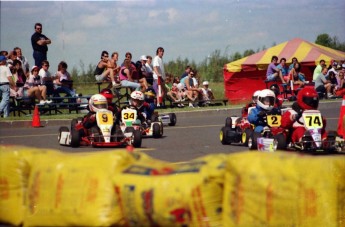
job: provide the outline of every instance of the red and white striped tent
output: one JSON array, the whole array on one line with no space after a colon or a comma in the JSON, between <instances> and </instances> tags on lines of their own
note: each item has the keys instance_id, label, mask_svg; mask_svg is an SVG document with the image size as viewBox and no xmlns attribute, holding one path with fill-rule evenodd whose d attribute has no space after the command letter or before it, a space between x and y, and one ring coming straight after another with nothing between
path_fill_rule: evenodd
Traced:
<instances>
[{"instance_id":1,"label":"red and white striped tent","mask_svg":"<svg viewBox=\"0 0 345 227\"><path fill-rule=\"evenodd\" d=\"M287 64L289 65L293 57L296 57L301 64L302 68L302 72L306 75L306 80L311 81L314 68L318 64L321 59L325 60L328 67L333 61L338 61L345 60L345 52L338 51L330 48L306 41L299 38L296 38L289 41L279 44L268 49L224 65L223 71L225 91L226 96L232 103L236 103L250 100L254 91L265 88L266 71L272 56L276 55L279 59L283 57L287 59Z\"/></svg>"}]
</instances>

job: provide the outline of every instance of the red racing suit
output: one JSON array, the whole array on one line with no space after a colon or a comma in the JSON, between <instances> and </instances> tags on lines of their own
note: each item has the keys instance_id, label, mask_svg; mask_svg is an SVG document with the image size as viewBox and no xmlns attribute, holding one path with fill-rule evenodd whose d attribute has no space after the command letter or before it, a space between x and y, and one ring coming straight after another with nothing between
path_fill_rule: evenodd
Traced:
<instances>
[{"instance_id":1,"label":"red racing suit","mask_svg":"<svg viewBox=\"0 0 345 227\"><path fill-rule=\"evenodd\" d=\"M306 130L304 124L304 120L302 116L303 112L303 110L298 107L297 103L294 103L292 109L288 110L282 115L281 126L282 128L287 129L291 132L291 142L296 143L294 142L299 142ZM326 126L326 119L322 116L323 125L322 132L322 139L324 139L328 136L325 130Z\"/></svg>"}]
</instances>

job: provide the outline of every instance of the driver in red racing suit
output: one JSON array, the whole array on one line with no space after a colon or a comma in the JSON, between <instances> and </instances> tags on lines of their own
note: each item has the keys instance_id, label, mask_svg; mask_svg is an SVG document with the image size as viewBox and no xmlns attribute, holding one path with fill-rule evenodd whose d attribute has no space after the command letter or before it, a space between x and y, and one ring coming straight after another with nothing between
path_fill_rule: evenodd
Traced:
<instances>
[{"instance_id":1,"label":"driver in red racing suit","mask_svg":"<svg viewBox=\"0 0 345 227\"><path fill-rule=\"evenodd\" d=\"M292 104L292 109L285 112L282 116L281 127L285 129L289 129L291 132L291 142L299 142L303 136L306 130L304 124L302 116L304 110L317 110L319 102L319 98L317 93L315 89L311 87L306 87L299 91L297 97L297 101ZM325 130L326 126L326 119L322 116L323 125L322 132L322 139L325 139L327 135Z\"/></svg>"},{"instance_id":2,"label":"driver in red racing suit","mask_svg":"<svg viewBox=\"0 0 345 227\"><path fill-rule=\"evenodd\" d=\"M89 110L90 112L86 115L85 115L83 120L82 125L85 129L89 129L95 126L97 126L96 117L96 112L100 110L108 110L108 105L107 100L103 95L99 94L92 95L89 101Z\"/></svg>"}]
</instances>

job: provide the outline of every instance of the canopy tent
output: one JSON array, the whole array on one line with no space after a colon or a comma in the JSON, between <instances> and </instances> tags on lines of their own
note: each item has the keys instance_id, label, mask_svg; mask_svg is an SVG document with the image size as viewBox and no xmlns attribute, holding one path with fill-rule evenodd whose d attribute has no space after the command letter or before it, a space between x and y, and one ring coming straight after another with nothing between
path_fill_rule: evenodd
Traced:
<instances>
[{"instance_id":1,"label":"canopy tent","mask_svg":"<svg viewBox=\"0 0 345 227\"><path fill-rule=\"evenodd\" d=\"M223 71L225 91L225 94L228 99L233 102L239 102L251 99L252 94L257 90L265 88L266 71L268 66L270 63L272 56L278 56L278 58L286 58L288 66L292 62L292 58L296 57L302 66L301 70L306 76L306 80L311 81L314 68L319 62L322 59L326 61L326 65L330 65L332 61L338 61L345 60L345 52L338 51L330 48L306 41L299 38L296 38L289 41L279 44L268 49L224 65Z\"/></svg>"}]
</instances>

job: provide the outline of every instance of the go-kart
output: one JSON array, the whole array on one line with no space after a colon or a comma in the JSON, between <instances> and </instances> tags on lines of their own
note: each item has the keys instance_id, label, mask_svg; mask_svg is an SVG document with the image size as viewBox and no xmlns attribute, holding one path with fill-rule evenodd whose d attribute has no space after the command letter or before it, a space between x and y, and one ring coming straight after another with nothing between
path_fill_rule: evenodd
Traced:
<instances>
[{"instance_id":1,"label":"go-kart","mask_svg":"<svg viewBox=\"0 0 345 227\"><path fill-rule=\"evenodd\" d=\"M59 140L60 145L65 145L73 147L78 147L82 145L86 146L91 145L94 147L123 147L129 145L136 147L140 147L142 142L141 132L138 130L128 128L125 132L117 131L114 125L114 120L113 113L108 110L101 110L96 113L96 121L98 125L86 130L83 126L83 118L79 118L71 120L71 125L70 129L64 126L59 128L58 142Z\"/></svg>"},{"instance_id":2,"label":"go-kart","mask_svg":"<svg viewBox=\"0 0 345 227\"><path fill-rule=\"evenodd\" d=\"M225 121L225 126L222 127L219 134L220 142L224 145L231 144L242 145L247 146L248 142L248 140L253 131L253 127L247 119L247 114L244 116L242 113L242 117L233 116L231 117L227 117ZM246 113L250 112L251 109L256 107L254 105L247 110L246 109Z\"/></svg>"},{"instance_id":3,"label":"go-kart","mask_svg":"<svg viewBox=\"0 0 345 227\"><path fill-rule=\"evenodd\" d=\"M262 132L258 132L254 131L253 132L248 140L248 148L252 150L254 149L258 149L260 151L266 151L273 152L277 150L286 149L287 144L285 130L281 128L280 129L281 121L281 115L275 114L270 114L268 113L264 118L265 123L266 122L267 126L264 127Z\"/></svg>"},{"instance_id":4,"label":"go-kart","mask_svg":"<svg viewBox=\"0 0 345 227\"><path fill-rule=\"evenodd\" d=\"M336 140L337 134L335 131L329 131L326 138L322 141L322 134L323 122L321 114L319 110L305 110L302 115L298 120L300 124L304 125L306 131L301 139L301 141L292 143L289 144L288 149L291 149L306 152L312 152L319 153L317 152L326 153L332 153L336 152L340 150L341 152L343 146L340 142Z\"/></svg>"},{"instance_id":5,"label":"go-kart","mask_svg":"<svg viewBox=\"0 0 345 227\"><path fill-rule=\"evenodd\" d=\"M158 121L163 122L161 123L165 126L175 126L177 121L176 114L174 113L170 113L166 114L158 115Z\"/></svg>"},{"instance_id":6,"label":"go-kart","mask_svg":"<svg viewBox=\"0 0 345 227\"><path fill-rule=\"evenodd\" d=\"M163 136L163 124L159 119L159 117L155 114L154 113L151 119L152 120L147 120L143 122L141 122L138 118L138 110L133 107L129 107L131 108L126 108L121 111L121 120L120 127L123 132L124 132L128 131L128 128L132 128L141 132L142 137L148 137L159 138Z\"/></svg>"}]
</instances>

